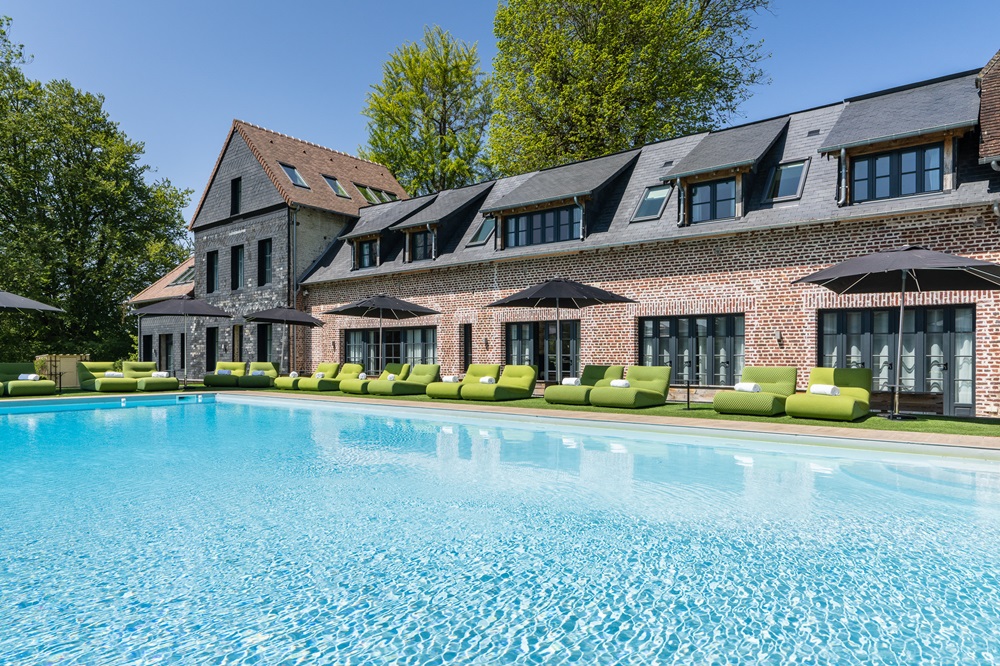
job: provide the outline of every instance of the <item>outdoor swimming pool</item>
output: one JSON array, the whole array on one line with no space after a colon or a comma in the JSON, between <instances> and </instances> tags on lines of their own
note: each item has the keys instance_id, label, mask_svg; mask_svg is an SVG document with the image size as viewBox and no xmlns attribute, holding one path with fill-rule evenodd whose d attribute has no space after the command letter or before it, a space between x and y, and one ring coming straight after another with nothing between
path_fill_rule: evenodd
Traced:
<instances>
[{"instance_id":1,"label":"outdoor swimming pool","mask_svg":"<svg viewBox=\"0 0 1000 666\"><path fill-rule=\"evenodd\" d=\"M990 663L1000 659L1000 462L732 439L652 429L605 428L566 421L477 418L468 414L224 396L215 402L0 416L0 663L388 663L900 663Z\"/></svg>"}]
</instances>

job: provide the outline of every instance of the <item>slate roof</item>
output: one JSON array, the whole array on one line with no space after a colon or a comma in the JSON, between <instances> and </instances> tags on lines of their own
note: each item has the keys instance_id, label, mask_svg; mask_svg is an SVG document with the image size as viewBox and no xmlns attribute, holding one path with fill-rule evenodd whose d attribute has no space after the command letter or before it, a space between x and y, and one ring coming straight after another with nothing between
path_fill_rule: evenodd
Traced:
<instances>
[{"instance_id":1,"label":"slate roof","mask_svg":"<svg viewBox=\"0 0 1000 666\"><path fill-rule=\"evenodd\" d=\"M358 217L360 209L370 204L356 188L355 183L394 193L401 199L406 199L408 194L384 166L303 140L298 139L240 120L234 120L229 134L213 170L212 175L192 218L191 230L212 223L207 220L195 224L233 135L237 133L242 137L287 205L308 207ZM293 185L280 165L285 164L295 167L309 187L305 188ZM339 197L324 180L323 175L335 177L351 198Z\"/></svg>"},{"instance_id":2,"label":"slate roof","mask_svg":"<svg viewBox=\"0 0 1000 666\"><path fill-rule=\"evenodd\" d=\"M590 195L629 166L640 153L636 149L603 157L552 168L537 172L518 187L483 211L485 213L507 210L532 205Z\"/></svg>"},{"instance_id":3,"label":"slate roof","mask_svg":"<svg viewBox=\"0 0 1000 666\"><path fill-rule=\"evenodd\" d=\"M431 204L421 209L413 215L398 222L392 227L395 229L402 229L421 226L437 222L473 203L478 199L485 198L487 194L494 185L496 181L482 183L457 189L442 191Z\"/></svg>"},{"instance_id":4,"label":"slate roof","mask_svg":"<svg viewBox=\"0 0 1000 666\"><path fill-rule=\"evenodd\" d=\"M747 167L755 168L758 162L772 146L789 122L788 116L713 132L709 134L689 153L666 174L668 179L682 178L725 169Z\"/></svg>"},{"instance_id":5,"label":"slate roof","mask_svg":"<svg viewBox=\"0 0 1000 666\"><path fill-rule=\"evenodd\" d=\"M435 193L412 199L397 201L374 205L361 209L359 219L352 229L340 237L344 239L351 239L379 233L387 229L413 213L432 204L439 195Z\"/></svg>"},{"instance_id":6,"label":"slate roof","mask_svg":"<svg viewBox=\"0 0 1000 666\"><path fill-rule=\"evenodd\" d=\"M189 295L193 296L194 290L194 279L193 270L195 263L193 255L173 269L168 273L128 301L133 305L148 304L180 296ZM191 270L190 276L185 276L185 272ZM183 281L178 282L178 278L183 278Z\"/></svg>"},{"instance_id":7,"label":"slate roof","mask_svg":"<svg viewBox=\"0 0 1000 666\"><path fill-rule=\"evenodd\" d=\"M952 129L976 127L979 114L979 94L975 83L979 69L930 81L848 100L840 119L818 151L824 153L881 142L893 138L903 138Z\"/></svg>"}]
</instances>

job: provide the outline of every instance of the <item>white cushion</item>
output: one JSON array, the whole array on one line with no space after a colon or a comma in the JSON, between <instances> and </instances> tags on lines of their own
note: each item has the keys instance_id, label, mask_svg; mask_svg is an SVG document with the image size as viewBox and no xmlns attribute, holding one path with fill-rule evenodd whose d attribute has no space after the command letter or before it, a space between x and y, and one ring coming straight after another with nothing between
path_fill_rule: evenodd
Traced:
<instances>
[{"instance_id":1,"label":"white cushion","mask_svg":"<svg viewBox=\"0 0 1000 666\"><path fill-rule=\"evenodd\" d=\"M216 374L219 375L232 375L232 370L228 369L218 369L220 370L216 370Z\"/></svg>"},{"instance_id":2,"label":"white cushion","mask_svg":"<svg viewBox=\"0 0 1000 666\"><path fill-rule=\"evenodd\" d=\"M394 374L389 374L386 379L389 381L395 381L396 379L396 375Z\"/></svg>"},{"instance_id":3,"label":"white cushion","mask_svg":"<svg viewBox=\"0 0 1000 666\"><path fill-rule=\"evenodd\" d=\"M297 378L299 377L299 373L295 372L297 371L293 371L289 373L289 377L292 378Z\"/></svg>"},{"instance_id":4,"label":"white cushion","mask_svg":"<svg viewBox=\"0 0 1000 666\"><path fill-rule=\"evenodd\" d=\"M250 372L251 376L263 376L265 375L265 371L261 370L254 370Z\"/></svg>"},{"instance_id":5,"label":"white cushion","mask_svg":"<svg viewBox=\"0 0 1000 666\"><path fill-rule=\"evenodd\" d=\"M809 393L820 395L839 396L840 394L840 390L836 385L814 384L809 387Z\"/></svg>"},{"instance_id":6,"label":"white cushion","mask_svg":"<svg viewBox=\"0 0 1000 666\"><path fill-rule=\"evenodd\" d=\"M581 382L580 378L576 377L566 377L568 378L563 378L561 384L568 386L580 386Z\"/></svg>"},{"instance_id":7,"label":"white cushion","mask_svg":"<svg viewBox=\"0 0 1000 666\"><path fill-rule=\"evenodd\" d=\"M123 378L124 374L120 372L112 371L106 371L104 375L107 378Z\"/></svg>"},{"instance_id":8,"label":"white cushion","mask_svg":"<svg viewBox=\"0 0 1000 666\"><path fill-rule=\"evenodd\" d=\"M614 379L616 380L611 380L610 385L611 387L622 388L629 388L631 383L626 379Z\"/></svg>"},{"instance_id":9,"label":"white cushion","mask_svg":"<svg viewBox=\"0 0 1000 666\"><path fill-rule=\"evenodd\" d=\"M367 374L363 372L358 375L357 379L362 380L366 380L367 378Z\"/></svg>"},{"instance_id":10,"label":"white cushion","mask_svg":"<svg viewBox=\"0 0 1000 666\"><path fill-rule=\"evenodd\" d=\"M479 381L480 383L485 384L495 384L496 382L495 378L491 376L487 376L485 377L481 377Z\"/></svg>"},{"instance_id":11,"label":"white cushion","mask_svg":"<svg viewBox=\"0 0 1000 666\"><path fill-rule=\"evenodd\" d=\"M25 374L21 374L18 376L18 380L23 381L40 381L40 376L36 374L30 373Z\"/></svg>"},{"instance_id":12,"label":"white cushion","mask_svg":"<svg viewBox=\"0 0 1000 666\"><path fill-rule=\"evenodd\" d=\"M325 377L325 373L321 371L317 372L313 375L313 378L317 378L317 379Z\"/></svg>"},{"instance_id":13,"label":"white cushion","mask_svg":"<svg viewBox=\"0 0 1000 666\"><path fill-rule=\"evenodd\" d=\"M164 371L156 371L151 373L151 377L158 378L167 378L169 377L169 373Z\"/></svg>"},{"instance_id":14,"label":"white cushion","mask_svg":"<svg viewBox=\"0 0 1000 666\"><path fill-rule=\"evenodd\" d=\"M751 382L741 382L734 385L734 390L740 392L747 392L756 393L761 391L761 388L759 384Z\"/></svg>"},{"instance_id":15,"label":"white cushion","mask_svg":"<svg viewBox=\"0 0 1000 666\"><path fill-rule=\"evenodd\" d=\"M454 375L447 375L442 377L442 382L447 383L459 383L459 378Z\"/></svg>"}]
</instances>

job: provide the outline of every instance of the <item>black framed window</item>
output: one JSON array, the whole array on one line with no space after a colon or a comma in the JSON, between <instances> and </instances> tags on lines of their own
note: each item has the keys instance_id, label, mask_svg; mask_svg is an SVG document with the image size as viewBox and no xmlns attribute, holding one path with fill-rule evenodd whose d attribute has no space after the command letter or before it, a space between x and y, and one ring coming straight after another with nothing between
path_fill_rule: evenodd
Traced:
<instances>
[{"instance_id":1,"label":"black framed window","mask_svg":"<svg viewBox=\"0 0 1000 666\"><path fill-rule=\"evenodd\" d=\"M206 371L211 372L215 370L218 361L219 349L219 344L218 327L206 327L205 331L206 335Z\"/></svg>"},{"instance_id":2,"label":"black framed window","mask_svg":"<svg viewBox=\"0 0 1000 666\"><path fill-rule=\"evenodd\" d=\"M690 218L693 223L732 218L736 217L736 183L735 178L719 180L693 184L689 186L690 210Z\"/></svg>"},{"instance_id":3,"label":"black framed window","mask_svg":"<svg viewBox=\"0 0 1000 666\"><path fill-rule=\"evenodd\" d=\"M261 323L256 326L256 361L260 362L271 361L273 334L273 329L272 324Z\"/></svg>"},{"instance_id":4,"label":"black framed window","mask_svg":"<svg viewBox=\"0 0 1000 666\"><path fill-rule=\"evenodd\" d=\"M186 366L186 333L180 333L180 350L179 367L183 370Z\"/></svg>"},{"instance_id":5,"label":"black framed window","mask_svg":"<svg viewBox=\"0 0 1000 666\"><path fill-rule=\"evenodd\" d=\"M152 333L147 335L143 335L140 359L139 360L143 362L148 362L153 360L153 337Z\"/></svg>"},{"instance_id":6,"label":"black framed window","mask_svg":"<svg viewBox=\"0 0 1000 666\"><path fill-rule=\"evenodd\" d=\"M476 246L485 244L494 233L496 226L496 218L492 217L488 217L484 219L479 228L469 243L469 246Z\"/></svg>"},{"instance_id":7,"label":"black framed window","mask_svg":"<svg viewBox=\"0 0 1000 666\"><path fill-rule=\"evenodd\" d=\"M646 188L640 201L634 213L631 221L642 221L656 219L660 218L664 208L669 198L672 188L671 184L664 184Z\"/></svg>"},{"instance_id":8,"label":"black framed window","mask_svg":"<svg viewBox=\"0 0 1000 666\"><path fill-rule=\"evenodd\" d=\"M306 182L294 166L281 163L279 164L289 179L295 186L310 189Z\"/></svg>"},{"instance_id":9,"label":"black framed window","mask_svg":"<svg viewBox=\"0 0 1000 666\"><path fill-rule=\"evenodd\" d=\"M420 261L433 259L433 231L427 230L410 234L410 261Z\"/></svg>"},{"instance_id":10,"label":"black framed window","mask_svg":"<svg viewBox=\"0 0 1000 666\"><path fill-rule=\"evenodd\" d=\"M271 283L273 278L272 271L272 239L265 239L258 241L257 274L258 286L262 286Z\"/></svg>"},{"instance_id":11,"label":"black framed window","mask_svg":"<svg viewBox=\"0 0 1000 666\"><path fill-rule=\"evenodd\" d=\"M337 196L350 199L350 196L336 178L324 175L324 179Z\"/></svg>"},{"instance_id":12,"label":"black framed window","mask_svg":"<svg viewBox=\"0 0 1000 666\"><path fill-rule=\"evenodd\" d=\"M243 245L231 247L231 290L235 291L241 289L244 283L244 262L245 254Z\"/></svg>"},{"instance_id":13,"label":"black framed window","mask_svg":"<svg viewBox=\"0 0 1000 666\"><path fill-rule=\"evenodd\" d=\"M506 364L538 365L540 381L556 382L557 368L561 368L560 377L579 376L579 358L580 324L579 320L562 320L560 324L560 337L561 349L557 350L556 321L508 323L506 327Z\"/></svg>"},{"instance_id":14,"label":"black framed window","mask_svg":"<svg viewBox=\"0 0 1000 666\"><path fill-rule=\"evenodd\" d=\"M555 209L512 216L504 218L506 247L513 247L551 243L579 239L582 221L582 208L574 205Z\"/></svg>"},{"instance_id":15,"label":"black framed window","mask_svg":"<svg viewBox=\"0 0 1000 666\"><path fill-rule=\"evenodd\" d=\"M418 364L437 364L436 347L436 327L383 328L385 363L408 363L412 366ZM345 331L344 363L360 363L369 375L381 373L379 329L355 329Z\"/></svg>"},{"instance_id":16,"label":"black framed window","mask_svg":"<svg viewBox=\"0 0 1000 666\"><path fill-rule=\"evenodd\" d=\"M766 190L766 199L773 201L789 200L801 197L802 191L807 173L809 160L801 160L777 165L771 170Z\"/></svg>"},{"instance_id":17,"label":"black framed window","mask_svg":"<svg viewBox=\"0 0 1000 666\"><path fill-rule=\"evenodd\" d=\"M745 316L741 314L644 318L639 320L640 352L640 364L650 366L671 366L671 382L679 383L690 381L694 384L728 386L740 381L744 365L745 351Z\"/></svg>"},{"instance_id":18,"label":"black framed window","mask_svg":"<svg viewBox=\"0 0 1000 666\"><path fill-rule=\"evenodd\" d=\"M206 293L215 293L219 288L219 276L218 251L213 250L206 253Z\"/></svg>"},{"instance_id":19,"label":"black framed window","mask_svg":"<svg viewBox=\"0 0 1000 666\"><path fill-rule=\"evenodd\" d=\"M856 203L865 201L900 197L943 190L943 144L934 144L900 149L888 152L852 158L852 201Z\"/></svg>"},{"instance_id":20,"label":"black framed window","mask_svg":"<svg viewBox=\"0 0 1000 666\"><path fill-rule=\"evenodd\" d=\"M238 215L241 211L241 196L242 194L241 179L242 178L238 177L231 180L230 216Z\"/></svg>"},{"instance_id":21,"label":"black framed window","mask_svg":"<svg viewBox=\"0 0 1000 666\"><path fill-rule=\"evenodd\" d=\"M377 240L365 240L356 242L355 249L355 256L356 268L366 268L376 266L377 262Z\"/></svg>"},{"instance_id":22,"label":"black framed window","mask_svg":"<svg viewBox=\"0 0 1000 666\"><path fill-rule=\"evenodd\" d=\"M464 372L472 364L473 328L473 324L463 324L461 332L462 338L462 348L463 370Z\"/></svg>"}]
</instances>

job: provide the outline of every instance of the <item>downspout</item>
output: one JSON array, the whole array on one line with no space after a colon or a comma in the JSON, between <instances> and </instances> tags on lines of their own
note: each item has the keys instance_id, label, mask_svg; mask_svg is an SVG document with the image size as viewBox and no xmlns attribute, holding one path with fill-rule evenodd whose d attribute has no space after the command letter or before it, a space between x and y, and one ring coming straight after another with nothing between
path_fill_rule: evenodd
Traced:
<instances>
[{"instance_id":1,"label":"downspout","mask_svg":"<svg viewBox=\"0 0 1000 666\"><path fill-rule=\"evenodd\" d=\"M677 226L682 227L686 226L686 194L685 189L682 185L682 181L678 177L675 187L678 193L678 202L679 210Z\"/></svg>"},{"instance_id":2,"label":"downspout","mask_svg":"<svg viewBox=\"0 0 1000 666\"><path fill-rule=\"evenodd\" d=\"M437 255L437 239L436 230L432 228L431 224L429 222L426 226L427 231L431 236L432 245L431 250L431 259L436 261Z\"/></svg>"},{"instance_id":3,"label":"downspout","mask_svg":"<svg viewBox=\"0 0 1000 666\"><path fill-rule=\"evenodd\" d=\"M846 152L846 148L842 148L840 152L840 160L841 180L840 195L837 201L837 206L842 207L846 205L848 193L847 190L847 175Z\"/></svg>"},{"instance_id":4,"label":"downspout","mask_svg":"<svg viewBox=\"0 0 1000 666\"><path fill-rule=\"evenodd\" d=\"M994 160L990 162L990 164L991 168L995 171L1000 172L1000 160Z\"/></svg>"},{"instance_id":5,"label":"downspout","mask_svg":"<svg viewBox=\"0 0 1000 666\"><path fill-rule=\"evenodd\" d=\"M586 235L586 227L585 210L583 206L580 202L578 196L574 196L573 200L575 204L581 211L581 224L579 240L584 240Z\"/></svg>"},{"instance_id":6,"label":"downspout","mask_svg":"<svg viewBox=\"0 0 1000 666\"><path fill-rule=\"evenodd\" d=\"M291 265L290 277L291 291L291 301L289 305L292 309L296 309L299 287L297 279L297 216L298 206L292 207L291 230L291 255L290 259ZM290 341L288 350L289 356L288 368L290 372L292 368L292 361L297 342L297 334L287 322L285 334ZM279 368L280 362L284 359L279 359Z\"/></svg>"}]
</instances>

